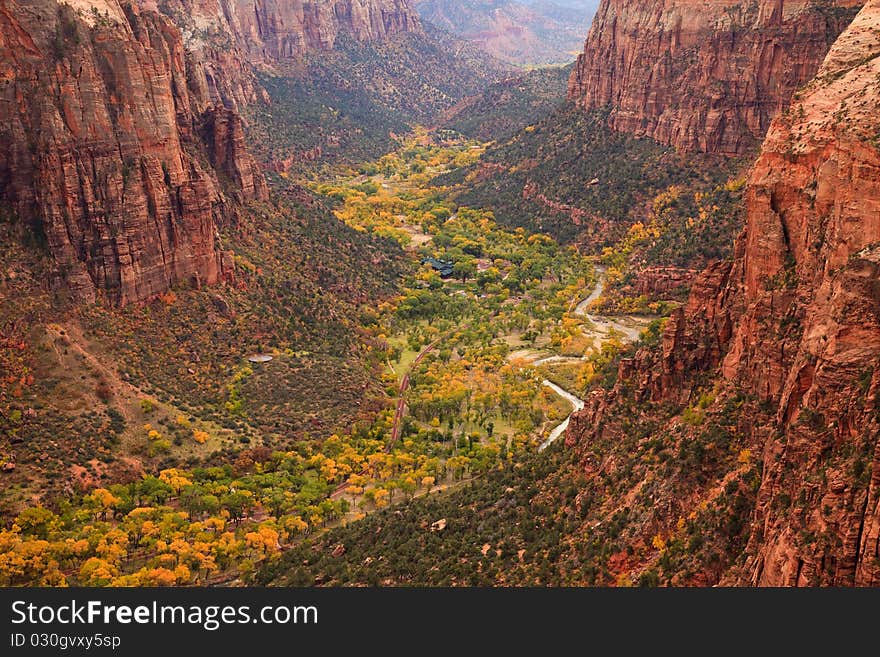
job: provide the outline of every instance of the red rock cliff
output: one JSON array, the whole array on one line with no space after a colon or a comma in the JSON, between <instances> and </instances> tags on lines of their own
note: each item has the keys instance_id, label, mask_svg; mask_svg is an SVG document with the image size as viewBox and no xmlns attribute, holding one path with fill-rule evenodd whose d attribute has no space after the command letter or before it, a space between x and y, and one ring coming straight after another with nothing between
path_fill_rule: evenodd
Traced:
<instances>
[{"instance_id":1,"label":"red rock cliff","mask_svg":"<svg viewBox=\"0 0 880 657\"><path fill-rule=\"evenodd\" d=\"M819 3L802 0L763 0L753 3L733 3L722 0L665 0L645 3L628 0L603 0L569 81L569 98L585 109L611 106L610 125L615 129L650 138L683 150L741 155L760 142L776 112L787 104L795 90L813 77L830 44L850 20L861 0L827 0Z\"/></svg>"},{"instance_id":2,"label":"red rock cliff","mask_svg":"<svg viewBox=\"0 0 880 657\"><path fill-rule=\"evenodd\" d=\"M253 77L253 65L269 65L299 60L306 53L333 49L340 35L346 35L359 42L382 41L403 33L423 31L418 16L407 0L335 0L329 1L271 0L135 0L143 8L162 12L181 30L185 47L192 60L199 65L191 68L192 85L227 106L246 105L263 96Z\"/></svg>"},{"instance_id":3,"label":"red rock cliff","mask_svg":"<svg viewBox=\"0 0 880 657\"><path fill-rule=\"evenodd\" d=\"M332 49L340 35L345 34L360 42L381 41L402 33L422 31L418 15L407 0L336 0L328 1L278 0L220 0L232 29L239 42L252 56L275 60L285 60L298 57L309 51Z\"/></svg>"},{"instance_id":4,"label":"red rock cliff","mask_svg":"<svg viewBox=\"0 0 880 657\"><path fill-rule=\"evenodd\" d=\"M80 299L93 300L99 291L120 305L149 298L180 282L216 282L221 276L221 254L215 236L218 224L233 209L208 161L229 176L242 199L259 198L266 194L265 183L243 145L240 117L218 104L188 57L180 31L163 15L111 0L80 0L71 6L48 0L1 0L0 13L0 200L12 206L19 219L45 234L48 248L57 265L58 278Z\"/></svg>"},{"instance_id":5,"label":"red rock cliff","mask_svg":"<svg viewBox=\"0 0 880 657\"><path fill-rule=\"evenodd\" d=\"M789 111L774 120L752 174L747 200L747 228L742 242L741 279L744 313L722 366L723 377L742 388L749 388L775 406L777 428L764 443L764 471L753 527L750 562L742 576L749 582L772 585L839 584L876 585L880 582L880 455L878 451L880 375L880 154L877 141L880 119L880 2L872 0L833 46L813 82L795 99ZM773 327L798 324L797 332L772 331ZM797 501L788 508L781 500Z\"/></svg>"},{"instance_id":6,"label":"red rock cliff","mask_svg":"<svg viewBox=\"0 0 880 657\"><path fill-rule=\"evenodd\" d=\"M762 462L760 485L748 523L744 565L732 567L721 582L766 585L880 585L880 297L880 46L880 0L871 0L834 44L813 81L794 98L791 108L774 119L749 180L746 229L737 244L734 261L709 267L695 282L688 304L673 315L663 333L660 350L643 349L622 364L616 390L593 392L584 411L572 419L566 444L586 448L626 390L634 390L637 400L692 405L695 385L714 387L720 400L744 400L762 414L740 418L737 436ZM712 483L701 495L711 495Z\"/></svg>"},{"instance_id":7,"label":"red rock cliff","mask_svg":"<svg viewBox=\"0 0 880 657\"><path fill-rule=\"evenodd\" d=\"M160 12L170 20L180 31L188 62L188 82L193 94L203 98L209 98L212 103L240 109L250 104L265 99L264 93L256 82L252 63L236 35L235 23L229 21L234 15L230 8L230 0L161 0L133 0L142 10Z\"/></svg>"}]
</instances>

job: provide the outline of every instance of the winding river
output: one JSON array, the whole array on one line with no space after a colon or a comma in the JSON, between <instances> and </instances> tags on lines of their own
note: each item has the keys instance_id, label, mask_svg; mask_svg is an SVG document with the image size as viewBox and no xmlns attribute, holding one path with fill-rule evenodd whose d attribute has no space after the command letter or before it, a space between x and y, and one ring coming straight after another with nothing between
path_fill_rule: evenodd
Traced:
<instances>
[{"instance_id":1,"label":"winding river","mask_svg":"<svg viewBox=\"0 0 880 657\"><path fill-rule=\"evenodd\" d=\"M588 296L577 304L572 314L584 317L595 326L598 333L606 339L614 332L621 334L624 343L630 343L638 340L647 322L644 318L630 317L624 317L618 318L591 314L587 312L590 305L603 294L607 276L605 268L597 265L595 269L599 276L595 286ZM567 400L572 406L572 412L558 425L554 428L538 448L539 453L545 449L562 435L569 425L571 414L584 408L584 401L551 381L544 379L541 384L550 388L557 394ZM532 365L538 365L555 362L566 362L586 360L588 356L575 357L552 355L535 360Z\"/></svg>"},{"instance_id":2,"label":"winding river","mask_svg":"<svg viewBox=\"0 0 880 657\"><path fill-rule=\"evenodd\" d=\"M569 425L571 414L584 408L584 401L549 380L545 379L542 382L543 385L550 388L559 395L567 400L572 406L572 412L567 416L563 422L558 425L552 430L547 438L538 446L538 452L542 451L551 444L563 434Z\"/></svg>"},{"instance_id":3,"label":"winding river","mask_svg":"<svg viewBox=\"0 0 880 657\"><path fill-rule=\"evenodd\" d=\"M587 312L590 305L603 294L607 276L605 267L596 265L595 269L599 275L598 281L588 297L577 304L573 314L584 317L606 335L614 331L622 334L624 343L634 342L638 340L647 322L642 318L630 316L614 317L599 315L594 315Z\"/></svg>"}]
</instances>

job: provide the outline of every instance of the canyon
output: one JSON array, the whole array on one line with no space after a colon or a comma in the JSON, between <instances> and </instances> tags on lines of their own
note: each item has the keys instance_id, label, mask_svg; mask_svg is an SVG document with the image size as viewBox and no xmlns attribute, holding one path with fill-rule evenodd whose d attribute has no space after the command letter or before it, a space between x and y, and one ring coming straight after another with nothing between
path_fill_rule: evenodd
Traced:
<instances>
[{"instance_id":1,"label":"canyon","mask_svg":"<svg viewBox=\"0 0 880 657\"><path fill-rule=\"evenodd\" d=\"M43 238L54 265L52 288L76 301L92 302L99 296L119 305L151 299L177 284L213 284L233 277L233 262L219 240L219 229L240 219L244 203L267 199L267 185L245 142L242 109L269 100L256 81L255 66L268 62L288 62L310 50L331 49L341 32L358 41L382 40L404 31L422 32L418 18L403 0L351 0L328 3L245 3L221 1L162 3L162 14L155 3L79 0L67 5L48 0L11 0L0 5L0 77L0 198L10 205L19 223Z\"/></svg>"},{"instance_id":2,"label":"canyon","mask_svg":"<svg viewBox=\"0 0 880 657\"><path fill-rule=\"evenodd\" d=\"M81 526L128 517L137 500L159 492L148 512L206 522L228 527L246 574L224 556L224 572L160 572L170 536L149 555L155 570L121 557L105 577L69 553L56 526L56 567L10 576L21 583L157 584L258 581L262 583L877 586L880 576L880 0L759 0L753 3L603 0L570 76L565 68L519 75L439 33L407 0L0 0L0 235L5 241L0 265L0 464L9 481L9 518L42 493L26 487L38 478L82 505ZM328 162L327 153L354 144L357 159ZM38 537L0 527L6 546ZM252 508L235 495L241 480L256 490ZM551 353L513 367L509 355ZM388 510L395 490L405 499Z\"/></svg>"}]
</instances>

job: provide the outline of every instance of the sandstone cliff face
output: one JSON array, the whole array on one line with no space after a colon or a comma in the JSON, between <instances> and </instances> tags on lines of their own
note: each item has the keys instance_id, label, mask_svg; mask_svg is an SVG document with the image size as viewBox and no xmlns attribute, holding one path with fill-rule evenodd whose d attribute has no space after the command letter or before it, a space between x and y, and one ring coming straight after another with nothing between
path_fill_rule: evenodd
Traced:
<instances>
[{"instance_id":1,"label":"sandstone cliff face","mask_svg":"<svg viewBox=\"0 0 880 657\"><path fill-rule=\"evenodd\" d=\"M592 393L585 410L571 422L567 445L585 446L627 387L638 400L693 404L693 386L714 374L720 400L750 399L767 414L767 423L738 429L741 440L763 461L762 475L750 521L745 565L731 569L721 580L728 583L771 585L877 585L880 581L880 293L880 154L876 138L880 127L880 2L871 0L830 50L816 77L773 122L748 184L746 229L737 244L734 261L711 266L695 281L689 302L669 319L658 350L643 350L621 364L617 389Z\"/></svg>"},{"instance_id":2,"label":"sandstone cliff face","mask_svg":"<svg viewBox=\"0 0 880 657\"><path fill-rule=\"evenodd\" d=\"M688 0L636 3L625 0L603 0L569 81L569 98L585 109L611 106L610 125L617 130L648 137L682 150L741 155L759 143L776 112L785 107L796 89L812 78L832 42L850 20L861 0L836 0L818 3L801 0L762 0L750 4L711 0L705 3Z\"/></svg>"},{"instance_id":3,"label":"sandstone cliff face","mask_svg":"<svg viewBox=\"0 0 880 657\"><path fill-rule=\"evenodd\" d=\"M743 576L754 583L773 585L836 584L880 584L878 541L880 537L880 455L878 451L880 367L880 154L876 140L880 118L880 3L871 1L833 46L814 80L793 103L791 110L774 121L752 175L747 201L748 222L743 242L741 286L746 310L722 366L724 377L741 387L750 385L757 394L775 405L778 430L764 444L765 464L751 542L754 553ZM800 330L771 334L760 327L796 325ZM780 500L794 500L789 509Z\"/></svg>"},{"instance_id":4,"label":"sandstone cliff face","mask_svg":"<svg viewBox=\"0 0 880 657\"><path fill-rule=\"evenodd\" d=\"M160 4L153 0L133 0L145 11L155 11L163 14L179 29L188 62L188 83L194 95L210 99L211 103L240 110L253 103L266 101L266 97L256 80L253 67L243 46L238 39L229 0L163 0Z\"/></svg>"},{"instance_id":5,"label":"sandstone cliff face","mask_svg":"<svg viewBox=\"0 0 880 657\"><path fill-rule=\"evenodd\" d=\"M48 248L57 265L57 282L69 288L75 297L90 302L100 291L115 303L123 304L150 298L178 282L214 283L222 277L222 256L215 236L218 224L233 209L205 155L203 136L207 140L211 162L227 175L243 199L262 198L266 193L265 183L243 145L240 119L209 93L188 57L179 30L161 14L108 0L61 5L53 0L19 0L0 3L0 195L22 220L44 234Z\"/></svg>"},{"instance_id":6,"label":"sandstone cliff face","mask_svg":"<svg viewBox=\"0 0 880 657\"><path fill-rule=\"evenodd\" d=\"M308 52L332 50L341 34L360 42L383 41L402 33L423 32L418 16L407 0L335 0L331 1L271 0L135 0L143 9L162 12L180 29L186 51L194 65L190 69L190 85L202 95L217 103L238 109L254 102L267 100L265 93L255 81L254 66L271 66L281 63L296 63ZM77 0L93 3L101 0Z\"/></svg>"},{"instance_id":7,"label":"sandstone cliff face","mask_svg":"<svg viewBox=\"0 0 880 657\"><path fill-rule=\"evenodd\" d=\"M274 61L295 59L310 51L331 50L343 33L360 42L385 40L398 34L412 32L421 33L422 29L418 16L407 0L334 0L326 2L295 0L220 0L225 14L240 45L252 56Z\"/></svg>"},{"instance_id":8,"label":"sandstone cliff face","mask_svg":"<svg viewBox=\"0 0 880 657\"><path fill-rule=\"evenodd\" d=\"M135 0L142 8L163 12L181 31L186 50L195 65L191 69L191 85L216 102L238 109L257 101L268 102L268 97L255 80L254 67L274 69L278 64L298 64L307 53L333 50L341 34L360 42L385 41L403 33L422 33L421 22L407 0L333 0L329 2L294 0L166 0Z\"/></svg>"}]
</instances>

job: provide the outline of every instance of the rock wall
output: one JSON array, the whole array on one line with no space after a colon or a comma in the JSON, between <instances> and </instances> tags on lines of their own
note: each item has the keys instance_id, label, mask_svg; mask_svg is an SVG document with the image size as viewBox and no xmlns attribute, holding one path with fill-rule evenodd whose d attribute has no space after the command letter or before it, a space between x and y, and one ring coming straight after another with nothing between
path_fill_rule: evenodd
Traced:
<instances>
[{"instance_id":1,"label":"rock wall","mask_svg":"<svg viewBox=\"0 0 880 657\"><path fill-rule=\"evenodd\" d=\"M180 29L187 53L197 66L192 67L190 84L215 102L238 108L266 97L254 79L254 66L273 68L277 64L299 63L305 53L332 50L341 34L360 42L383 41L402 33L423 32L418 16L407 0L337 0L327 1L273 0L134 0L145 10L160 11ZM77 0L92 3L100 0Z\"/></svg>"},{"instance_id":2,"label":"rock wall","mask_svg":"<svg viewBox=\"0 0 880 657\"><path fill-rule=\"evenodd\" d=\"M188 82L193 94L201 98L209 98L211 103L240 110L254 102L267 102L268 98L257 83L252 60L239 39L234 20L234 8L229 0L163 0L158 3L154 0L131 0L145 11L153 11L161 13L179 29L189 65L187 70Z\"/></svg>"},{"instance_id":3,"label":"rock wall","mask_svg":"<svg viewBox=\"0 0 880 657\"><path fill-rule=\"evenodd\" d=\"M341 33L360 41L387 39L401 32L422 31L418 18L406 0L336 0L332 2L213 0L69 0L1 0L0 5L0 159L0 200L11 206L17 217L43 236L57 267L56 286L88 302L100 292L119 305L151 298L179 282L212 283L223 277L221 256L216 238L218 225L244 201L267 197L266 183L246 147L240 110L251 103L269 101L255 78L255 66L298 58L308 51L332 48Z\"/></svg>"},{"instance_id":4,"label":"rock wall","mask_svg":"<svg viewBox=\"0 0 880 657\"><path fill-rule=\"evenodd\" d=\"M745 563L725 574L726 583L769 585L878 585L880 577L880 291L880 91L880 2L872 0L834 44L814 79L773 122L749 180L746 229L738 241L733 262L712 265L695 281L688 304L672 314L657 350L643 349L620 365L618 390L593 392L584 411L574 417L566 440L571 448L587 443L625 386L640 399L685 404L693 401L693 386L708 375L723 398L752 399L769 413L770 425L750 427L744 438L763 463L762 477L752 515Z\"/></svg>"},{"instance_id":5,"label":"rock wall","mask_svg":"<svg viewBox=\"0 0 880 657\"><path fill-rule=\"evenodd\" d=\"M332 49L340 35L344 34L360 42L381 41L402 33L423 31L418 16L407 0L334 0L325 2L296 0L219 0L241 46L253 57L263 58L269 61L280 61L294 59L308 52Z\"/></svg>"},{"instance_id":6,"label":"rock wall","mask_svg":"<svg viewBox=\"0 0 880 657\"><path fill-rule=\"evenodd\" d=\"M745 312L721 368L724 377L775 405L778 429L764 443L764 474L755 515L751 546L754 552L742 577L754 583L772 585L841 584L874 585L880 583L878 540L880 536L880 455L878 451L880 372L880 155L876 138L880 122L880 3L871 1L833 46L814 80L772 126L753 171L747 197L747 226L743 241L741 285Z\"/></svg>"},{"instance_id":7,"label":"rock wall","mask_svg":"<svg viewBox=\"0 0 880 657\"><path fill-rule=\"evenodd\" d=\"M741 155L760 144L774 114L787 105L796 89L812 78L833 40L848 24L861 0L810 2L803 0L762 0L752 3L731 3L724 0L667 0L645 3L626 0L603 0L569 81L569 98L585 109L611 106L610 125L617 130L648 137L682 150Z\"/></svg>"},{"instance_id":8,"label":"rock wall","mask_svg":"<svg viewBox=\"0 0 880 657\"><path fill-rule=\"evenodd\" d=\"M639 271L635 283L636 293L656 298L662 298L681 289L686 289L698 272L691 269L669 266L652 266Z\"/></svg>"},{"instance_id":9,"label":"rock wall","mask_svg":"<svg viewBox=\"0 0 880 657\"><path fill-rule=\"evenodd\" d=\"M46 246L57 267L55 283L80 300L91 301L103 293L114 303L123 304L147 299L180 282L212 283L222 278L221 255L216 238L217 227L234 209L208 159L232 181L231 189L244 200L266 197L265 183L244 146L238 115L221 104L187 54L180 31L165 16L114 0L78 1L69 6L50 0L5 0L0 5L0 197L20 219L45 237Z\"/></svg>"}]
</instances>

